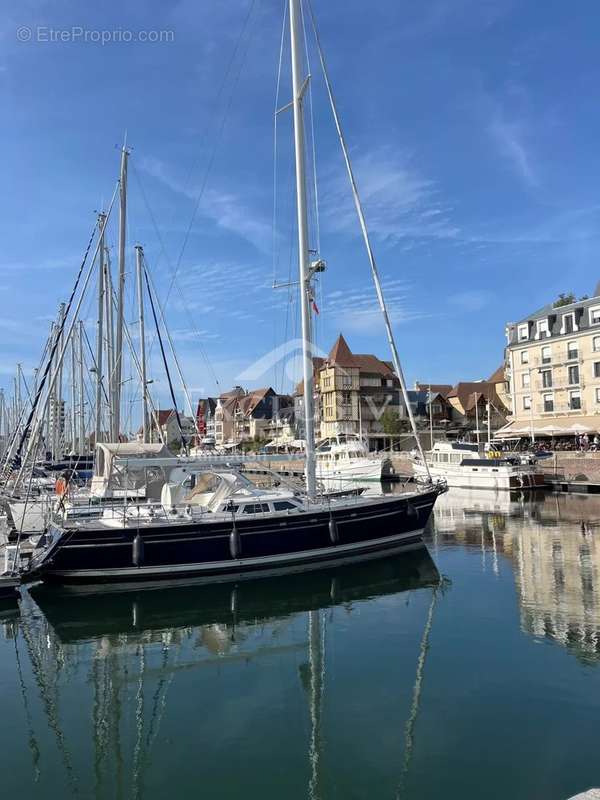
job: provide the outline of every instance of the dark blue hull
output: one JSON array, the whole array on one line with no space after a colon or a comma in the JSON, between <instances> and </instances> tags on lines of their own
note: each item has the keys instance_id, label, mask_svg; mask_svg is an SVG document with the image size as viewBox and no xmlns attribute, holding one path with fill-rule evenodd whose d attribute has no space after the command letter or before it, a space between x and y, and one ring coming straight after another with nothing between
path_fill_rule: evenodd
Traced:
<instances>
[{"instance_id":1,"label":"dark blue hull","mask_svg":"<svg viewBox=\"0 0 600 800\"><path fill-rule=\"evenodd\" d=\"M215 580L246 574L271 574L275 571L301 569L373 556L419 543L439 491L432 490L409 499L397 497L374 503L357 502L346 507L301 514L260 516L232 521L183 523L121 528L94 526L68 528L44 557L34 556L28 578L65 583L124 582L184 579L194 577Z\"/></svg>"}]
</instances>

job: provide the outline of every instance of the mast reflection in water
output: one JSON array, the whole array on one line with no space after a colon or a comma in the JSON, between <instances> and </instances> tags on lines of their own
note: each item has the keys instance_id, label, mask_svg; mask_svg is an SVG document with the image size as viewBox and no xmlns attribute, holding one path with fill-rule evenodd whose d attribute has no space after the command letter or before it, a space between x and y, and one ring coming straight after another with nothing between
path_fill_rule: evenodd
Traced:
<instances>
[{"instance_id":1,"label":"mast reflection in water","mask_svg":"<svg viewBox=\"0 0 600 800\"><path fill-rule=\"evenodd\" d=\"M277 786L285 792L292 775L308 796L320 798L323 710L327 689L327 654L340 638L334 630L346 631L372 617L379 601L390 604L386 615L408 622L405 635L418 641L418 627L423 621L422 606L441 579L425 547L411 554L352 567L240 584L92 594L37 586L23 600L21 616L6 619L1 659L8 668L12 643L22 708L13 712L19 720L20 746L8 748L19 755L21 774L14 777L14 790L30 783L43 797L56 783L67 796L102 797L161 797L175 789L175 796L190 796L204 786L209 797L236 792L236 785L252 783L264 794ZM291 770L278 769L274 778L268 765L278 749ZM27 741L31 750L28 761L23 756ZM412 653L412 671L416 670L417 652Z\"/></svg>"},{"instance_id":2,"label":"mast reflection in water","mask_svg":"<svg viewBox=\"0 0 600 800\"><path fill-rule=\"evenodd\" d=\"M5 616L0 644L0 677L5 725L0 726L4 795L32 798L55 796L91 798L306 798L324 800L349 798L429 800L480 797L493 800L563 800L600 783L597 737L600 702L600 498L544 495L537 497L452 490L438 501L425 549L401 557L334 570L240 584L87 595L81 592L34 586L21 602L21 614Z\"/></svg>"}]
</instances>

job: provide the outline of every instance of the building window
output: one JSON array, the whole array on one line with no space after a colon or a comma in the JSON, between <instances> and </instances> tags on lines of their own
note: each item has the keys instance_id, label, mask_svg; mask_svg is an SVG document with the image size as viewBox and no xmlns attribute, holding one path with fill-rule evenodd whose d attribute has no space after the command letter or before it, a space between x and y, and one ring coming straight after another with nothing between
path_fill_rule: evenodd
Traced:
<instances>
[{"instance_id":1,"label":"building window","mask_svg":"<svg viewBox=\"0 0 600 800\"><path fill-rule=\"evenodd\" d=\"M596 388L595 393L595 397L596 403L600 403L600 388Z\"/></svg>"},{"instance_id":2,"label":"building window","mask_svg":"<svg viewBox=\"0 0 600 800\"><path fill-rule=\"evenodd\" d=\"M529 328L528 324L518 325L518 341L526 341L529 337Z\"/></svg>"},{"instance_id":3,"label":"building window","mask_svg":"<svg viewBox=\"0 0 600 800\"><path fill-rule=\"evenodd\" d=\"M522 388L529 388L530 384L530 373L526 372L522 374Z\"/></svg>"},{"instance_id":4,"label":"building window","mask_svg":"<svg viewBox=\"0 0 600 800\"><path fill-rule=\"evenodd\" d=\"M568 369L568 381L569 385L575 385L579 384L579 366L570 366Z\"/></svg>"},{"instance_id":5,"label":"building window","mask_svg":"<svg viewBox=\"0 0 600 800\"><path fill-rule=\"evenodd\" d=\"M547 319L537 320L537 338L545 338L551 335L550 333Z\"/></svg>"},{"instance_id":6,"label":"building window","mask_svg":"<svg viewBox=\"0 0 600 800\"><path fill-rule=\"evenodd\" d=\"M528 364L529 362L529 351L525 350L524 350L522 351L521 352L521 364Z\"/></svg>"},{"instance_id":7,"label":"building window","mask_svg":"<svg viewBox=\"0 0 600 800\"><path fill-rule=\"evenodd\" d=\"M592 348L594 352L600 352L600 336L594 336L593 339L592 344Z\"/></svg>"},{"instance_id":8,"label":"building window","mask_svg":"<svg viewBox=\"0 0 600 800\"><path fill-rule=\"evenodd\" d=\"M581 410L581 395L579 391L570 392L569 400L570 398L570 410Z\"/></svg>"},{"instance_id":9,"label":"building window","mask_svg":"<svg viewBox=\"0 0 600 800\"><path fill-rule=\"evenodd\" d=\"M570 313L562 316L562 321L561 334L566 334L573 333L575 329L574 314Z\"/></svg>"},{"instance_id":10,"label":"building window","mask_svg":"<svg viewBox=\"0 0 600 800\"><path fill-rule=\"evenodd\" d=\"M530 410L531 408L531 397L529 396L524 396L523 399L523 409L526 410Z\"/></svg>"},{"instance_id":11,"label":"building window","mask_svg":"<svg viewBox=\"0 0 600 800\"><path fill-rule=\"evenodd\" d=\"M589 317L590 325L600 325L600 306L596 306L589 309Z\"/></svg>"},{"instance_id":12,"label":"building window","mask_svg":"<svg viewBox=\"0 0 600 800\"><path fill-rule=\"evenodd\" d=\"M578 345L576 341L567 343L567 359L569 360L578 359Z\"/></svg>"},{"instance_id":13,"label":"building window","mask_svg":"<svg viewBox=\"0 0 600 800\"><path fill-rule=\"evenodd\" d=\"M543 394L543 402L544 412L554 412L554 398L552 394Z\"/></svg>"},{"instance_id":14,"label":"building window","mask_svg":"<svg viewBox=\"0 0 600 800\"><path fill-rule=\"evenodd\" d=\"M593 367L593 377L596 378L600 378L600 362L594 362Z\"/></svg>"},{"instance_id":15,"label":"building window","mask_svg":"<svg viewBox=\"0 0 600 800\"><path fill-rule=\"evenodd\" d=\"M542 380L542 384L543 388L551 388L553 384L552 379L552 370L542 370L541 373Z\"/></svg>"},{"instance_id":16,"label":"building window","mask_svg":"<svg viewBox=\"0 0 600 800\"><path fill-rule=\"evenodd\" d=\"M550 346L543 346L541 352L541 358L542 364L547 364L551 363L552 359L552 352Z\"/></svg>"}]
</instances>

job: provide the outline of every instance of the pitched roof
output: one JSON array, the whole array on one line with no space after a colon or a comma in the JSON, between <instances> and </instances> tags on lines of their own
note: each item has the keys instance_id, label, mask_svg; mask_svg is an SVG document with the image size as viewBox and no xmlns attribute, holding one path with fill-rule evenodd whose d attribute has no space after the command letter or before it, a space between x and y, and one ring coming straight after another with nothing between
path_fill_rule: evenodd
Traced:
<instances>
[{"instance_id":1,"label":"pitched roof","mask_svg":"<svg viewBox=\"0 0 600 800\"><path fill-rule=\"evenodd\" d=\"M354 367L356 366L354 357L349 348L342 334L340 333L328 356L327 361L342 367Z\"/></svg>"},{"instance_id":2,"label":"pitched roof","mask_svg":"<svg viewBox=\"0 0 600 800\"><path fill-rule=\"evenodd\" d=\"M395 375L393 368L388 362L383 361L374 355L370 354L357 354L352 357L356 365L361 372L375 373L385 376Z\"/></svg>"},{"instance_id":3,"label":"pitched roof","mask_svg":"<svg viewBox=\"0 0 600 800\"><path fill-rule=\"evenodd\" d=\"M175 413L173 409L168 409L160 410L160 409L156 411L156 416L159 426L162 426L166 424L171 416ZM154 415L152 415L152 419L154 422Z\"/></svg>"},{"instance_id":4,"label":"pitched roof","mask_svg":"<svg viewBox=\"0 0 600 800\"><path fill-rule=\"evenodd\" d=\"M433 395L433 393L438 394L445 398L449 395L453 388L451 384L431 384L423 382L416 382L416 389L419 390L431 391Z\"/></svg>"},{"instance_id":5,"label":"pitched roof","mask_svg":"<svg viewBox=\"0 0 600 800\"><path fill-rule=\"evenodd\" d=\"M480 381L478 382L459 382L446 397L451 398L457 398L463 408L467 411L472 410L477 402L483 397L490 400L493 403L500 403L494 384L486 381Z\"/></svg>"},{"instance_id":6,"label":"pitched roof","mask_svg":"<svg viewBox=\"0 0 600 800\"><path fill-rule=\"evenodd\" d=\"M271 386L258 389L253 390L244 397L239 398L239 406L244 414L251 414L263 399L271 393L273 396L275 393Z\"/></svg>"},{"instance_id":7,"label":"pitched roof","mask_svg":"<svg viewBox=\"0 0 600 800\"><path fill-rule=\"evenodd\" d=\"M492 374L488 379L488 382L495 384L504 382L505 378L504 369L504 365L500 365Z\"/></svg>"}]
</instances>

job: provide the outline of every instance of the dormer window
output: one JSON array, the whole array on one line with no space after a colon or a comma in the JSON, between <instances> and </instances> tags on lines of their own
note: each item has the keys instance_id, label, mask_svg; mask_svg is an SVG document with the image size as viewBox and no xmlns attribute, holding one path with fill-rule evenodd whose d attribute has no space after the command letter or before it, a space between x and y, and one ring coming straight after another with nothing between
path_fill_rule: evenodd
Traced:
<instances>
[{"instance_id":1,"label":"dormer window","mask_svg":"<svg viewBox=\"0 0 600 800\"><path fill-rule=\"evenodd\" d=\"M524 341L528 340L529 336L529 328L528 324L523 324L518 326L518 341Z\"/></svg>"},{"instance_id":2,"label":"dormer window","mask_svg":"<svg viewBox=\"0 0 600 800\"><path fill-rule=\"evenodd\" d=\"M572 333L577 330L578 330L578 326L576 324L574 311L569 313L562 315L561 331L560 329L561 334L568 334Z\"/></svg>"},{"instance_id":3,"label":"dormer window","mask_svg":"<svg viewBox=\"0 0 600 800\"><path fill-rule=\"evenodd\" d=\"M600 325L600 306L594 306L589 309L589 319L590 325Z\"/></svg>"},{"instance_id":4,"label":"dormer window","mask_svg":"<svg viewBox=\"0 0 600 800\"><path fill-rule=\"evenodd\" d=\"M537 321L536 326L537 326L536 337L537 339L541 338L545 338L550 336L548 321L547 319L542 319Z\"/></svg>"}]
</instances>

